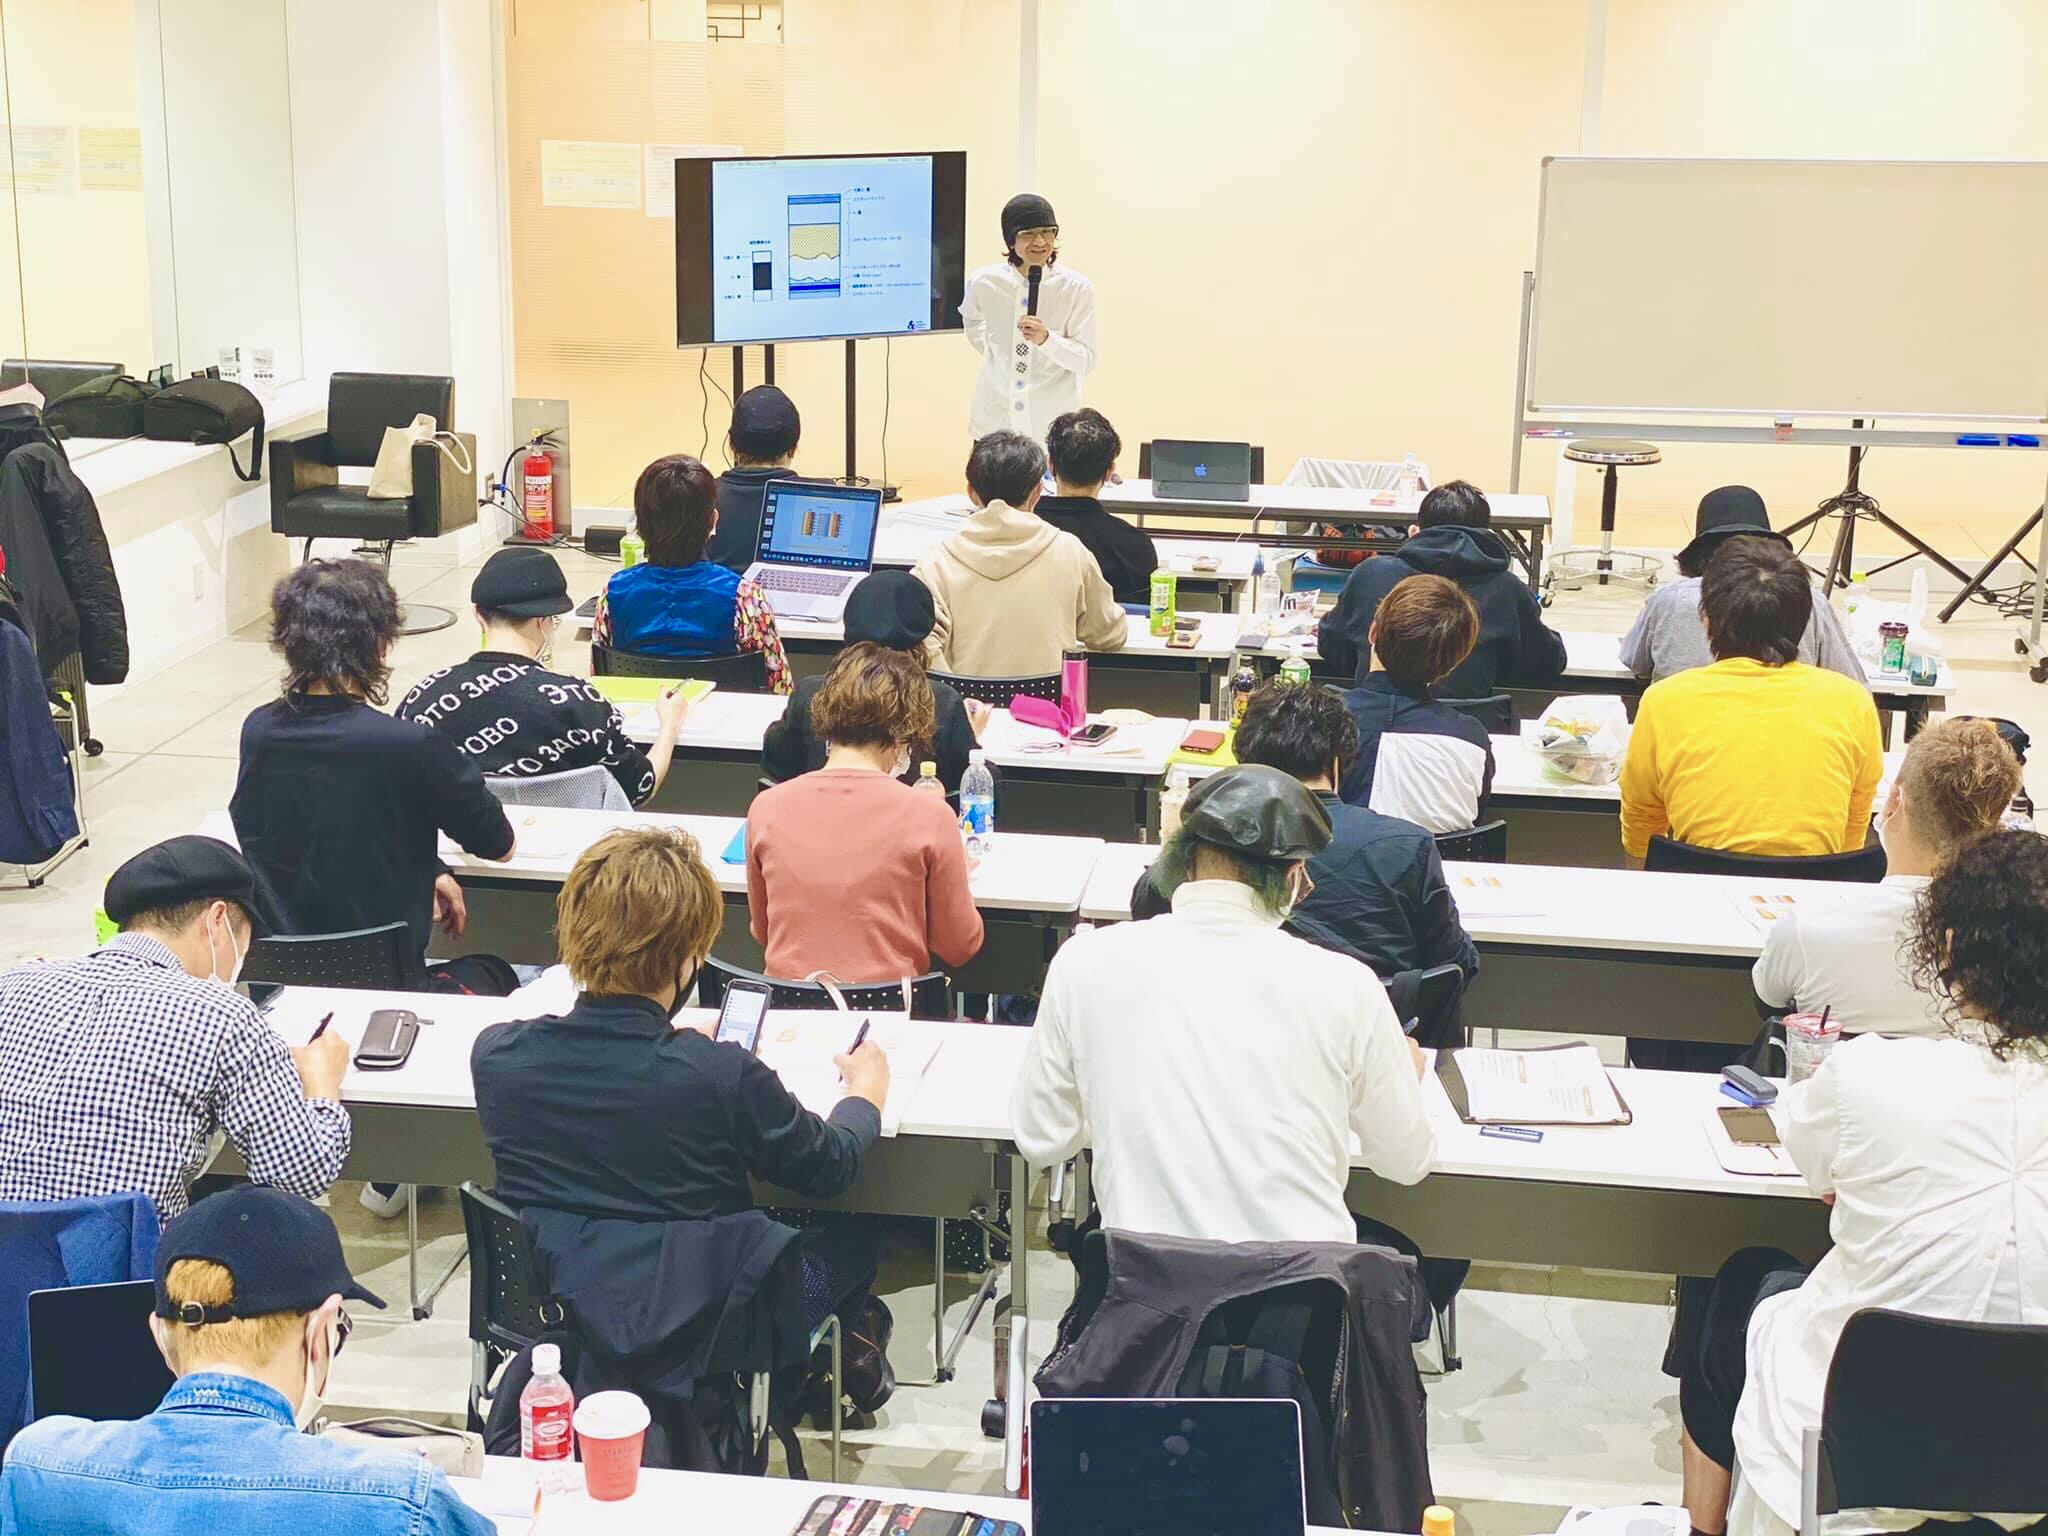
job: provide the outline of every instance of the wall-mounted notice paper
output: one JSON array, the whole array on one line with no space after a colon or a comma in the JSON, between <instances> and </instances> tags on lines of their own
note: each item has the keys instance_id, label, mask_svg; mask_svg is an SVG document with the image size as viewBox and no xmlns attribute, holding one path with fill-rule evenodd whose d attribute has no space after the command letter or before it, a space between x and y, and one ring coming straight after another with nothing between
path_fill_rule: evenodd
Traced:
<instances>
[{"instance_id":1,"label":"wall-mounted notice paper","mask_svg":"<svg viewBox=\"0 0 2048 1536\"><path fill-rule=\"evenodd\" d=\"M78 180L81 191L142 191L142 152L139 128L99 128L82 126L78 130Z\"/></svg>"},{"instance_id":2,"label":"wall-mounted notice paper","mask_svg":"<svg viewBox=\"0 0 2048 1536\"><path fill-rule=\"evenodd\" d=\"M645 211L648 218L670 218L674 216L674 161L681 159L738 157L745 153L741 146L726 144L651 144L645 145Z\"/></svg>"},{"instance_id":3,"label":"wall-mounted notice paper","mask_svg":"<svg viewBox=\"0 0 2048 1536\"><path fill-rule=\"evenodd\" d=\"M542 140L541 145L542 199L544 206L604 209L637 209L641 202L641 146L636 143Z\"/></svg>"},{"instance_id":4,"label":"wall-mounted notice paper","mask_svg":"<svg viewBox=\"0 0 2048 1536\"><path fill-rule=\"evenodd\" d=\"M43 126L16 124L10 130L0 125L0 134L7 142L8 154L0 163L0 187L11 183L16 191L29 194L70 195L76 191L75 142L72 129L66 126Z\"/></svg>"}]
</instances>

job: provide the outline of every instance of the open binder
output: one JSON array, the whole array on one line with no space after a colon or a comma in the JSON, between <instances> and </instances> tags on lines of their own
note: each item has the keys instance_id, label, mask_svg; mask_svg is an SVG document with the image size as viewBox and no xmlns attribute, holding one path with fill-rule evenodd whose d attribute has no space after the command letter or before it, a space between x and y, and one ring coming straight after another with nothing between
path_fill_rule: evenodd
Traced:
<instances>
[{"instance_id":1,"label":"open binder","mask_svg":"<svg viewBox=\"0 0 2048 1536\"><path fill-rule=\"evenodd\" d=\"M1469 1124L1491 1124L1593 1126L1630 1124L1633 1115L1594 1048L1583 1042L1523 1050L1465 1048L1437 1052L1437 1072L1447 1098L1462 1121Z\"/></svg>"}]
</instances>

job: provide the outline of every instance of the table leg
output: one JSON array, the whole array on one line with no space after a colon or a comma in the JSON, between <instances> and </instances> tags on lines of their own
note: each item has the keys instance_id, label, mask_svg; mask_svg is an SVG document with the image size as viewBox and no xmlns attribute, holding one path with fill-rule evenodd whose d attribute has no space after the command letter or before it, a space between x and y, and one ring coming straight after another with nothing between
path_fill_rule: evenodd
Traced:
<instances>
[{"instance_id":1,"label":"table leg","mask_svg":"<svg viewBox=\"0 0 2048 1536\"><path fill-rule=\"evenodd\" d=\"M1013 1151L1008 1154L1012 1198L1010 1246L1011 1295L1013 1311L1020 1317L1028 1317L1028 1271L1027 1240L1029 1229L1029 1168L1021 1153Z\"/></svg>"},{"instance_id":2,"label":"table leg","mask_svg":"<svg viewBox=\"0 0 2048 1536\"><path fill-rule=\"evenodd\" d=\"M1927 725L1931 707L1928 697L1915 695L1909 698L1906 703L1904 736L1908 744Z\"/></svg>"}]
</instances>

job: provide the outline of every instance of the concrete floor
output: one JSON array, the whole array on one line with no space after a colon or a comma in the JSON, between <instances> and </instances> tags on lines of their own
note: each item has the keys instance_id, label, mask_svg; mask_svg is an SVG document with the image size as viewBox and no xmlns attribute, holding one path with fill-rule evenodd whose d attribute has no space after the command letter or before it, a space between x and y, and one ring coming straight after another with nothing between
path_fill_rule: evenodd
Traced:
<instances>
[{"instance_id":1,"label":"concrete floor","mask_svg":"<svg viewBox=\"0 0 2048 1536\"><path fill-rule=\"evenodd\" d=\"M1436 1486L1470 1531L1489 1536L1551 1530L1568 1503L1674 1502L1678 1492L1676 1386L1656 1370L1668 1324L1668 1278L1481 1268L1460 1307L1462 1370L1430 1385L1429 1435ZM92 913L110 870L151 841L192 830L204 813L224 807L233 788L240 722L276 688L280 667L254 626L149 680L91 693L92 726L108 750L87 767L91 845L36 890L0 890L0 960L76 953L91 944ZM465 1271L444 1292L434 1318L416 1324L405 1316L404 1223L370 1217L345 1184L331 1198L352 1262L375 1290L402 1303L386 1315L363 1315L328 1395L338 1407L459 1415L468 1374ZM848 1476L939 1491L994 1492L1000 1485L999 1446L979 1435L979 1410L993 1379L991 1320L986 1314L960 1359L960 1377L941 1389L901 1389L873 1427L850 1435ZM1942 632L1965 710L2012 717L2048 743L2048 690L2029 683L2011 648L2015 623L1975 607ZM929 1375L930 1261L909 1236L886 1265L882 1288L898 1319L893 1356L900 1376ZM472 569L422 551L402 551L392 574L403 597L465 610ZM391 694L474 649L477 634L467 619L450 629L400 642ZM1550 616L1561 627L1620 631L1639 603L1632 593L1565 593ZM444 1191L422 1203L423 1271L436 1275L461 1248L459 1210ZM1070 1291L1063 1260L1033 1252L1033 1336L1047 1340ZM579 599L599 589L611 565L564 551L572 591ZM564 637L557 666L584 671L584 649ZM957 1276L947 1286L953 1316L963 1312L970 1287Z\"/></svg>"}]
</instances>

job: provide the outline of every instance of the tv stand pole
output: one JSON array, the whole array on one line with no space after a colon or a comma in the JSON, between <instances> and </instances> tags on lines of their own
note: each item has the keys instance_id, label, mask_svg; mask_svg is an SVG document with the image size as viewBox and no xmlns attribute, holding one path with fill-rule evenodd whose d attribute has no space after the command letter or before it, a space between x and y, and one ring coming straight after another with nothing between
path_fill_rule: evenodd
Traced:
<instances>
[{"instance_id":1,"label":"tv stand pole","mask_svg":"<svg viewBox=\"0 0 2048 1536\"><path fill-rule=\"evenodd\" d=\"M732 400L735 405L745 390L744 346L733 346L732 351ZM776 368L775 347L773 343L767 343L762 346L764 365L764 383L771 386L776 383Z\"/></svg>"},{"instance_id":2,"label":"tv stand pole","mask_svg":"<svg viewBox=\"0 0 2048 1536\"><path fill-rule=\"evenodd\" d=\"M872 482L857 473L857 395L856 342L852 337L844 341L844 374L845 472L840 482L847 485L865 486ZM882 502L889 503L901 499L898 487L882 484Z\"/></svg>"}]
</instances>

